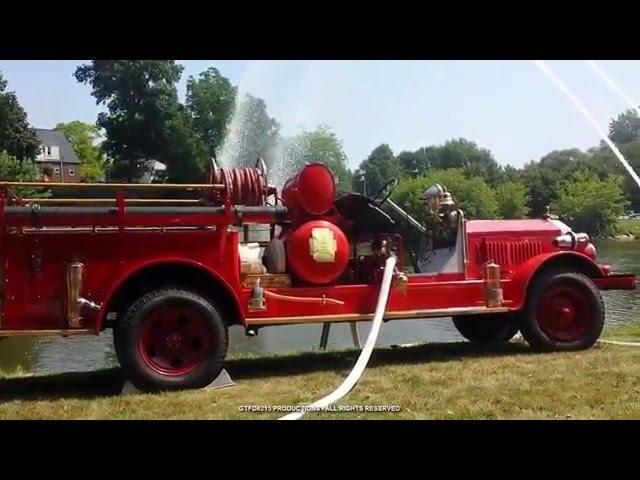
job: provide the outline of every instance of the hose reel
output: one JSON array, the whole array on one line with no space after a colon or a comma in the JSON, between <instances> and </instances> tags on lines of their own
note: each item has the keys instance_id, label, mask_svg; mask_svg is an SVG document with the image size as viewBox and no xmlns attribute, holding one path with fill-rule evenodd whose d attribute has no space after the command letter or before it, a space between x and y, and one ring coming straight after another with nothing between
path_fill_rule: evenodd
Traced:
<instances>
[{"instance_id":1,"label":"hose reel","mask_svg":"<svg viewBox=\"0 0 640 480\"><path fill-rule=\"evenodd\" d=\"M268 186L266 178L266 167L265 162L259 158L254 167L220 168L212 158L212 160L208 177L209 184L222 184L225 188L221 193L227 196L233 205L257 206L261 206L265 205L267 197L272 193L272 189Z\"/></svg>"}]
</instances>

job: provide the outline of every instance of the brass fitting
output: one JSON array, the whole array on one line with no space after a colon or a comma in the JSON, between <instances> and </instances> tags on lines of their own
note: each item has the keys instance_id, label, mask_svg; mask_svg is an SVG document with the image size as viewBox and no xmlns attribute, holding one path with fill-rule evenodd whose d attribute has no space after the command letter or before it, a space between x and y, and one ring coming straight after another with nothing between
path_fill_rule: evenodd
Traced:
<instances>
[{"instance_id":1,"label":"brass fitting","mask_svg":"<svg viewBox=\"0 0 640 480\"><path fill-rule=\"evenodd\" d=\"M79 301L83 283L84 267L82 263L78 262L74 262L69 264L68 263L66 274L66 317L69 328L77 328L81 327L81 305Z\"/></svg>"},{"instance_id":2,"label":"brass fitting","mask_svg":"<svg viewBox=\"0 0 640 480\"><path fill-rule=\"evenodd\" d=\"M493 262L490 262L484 265L484 269L486 302L489 308L501 307L503 303L503 292L500 281L501 273L500 265Z\"/></svg>"}]
</instances>

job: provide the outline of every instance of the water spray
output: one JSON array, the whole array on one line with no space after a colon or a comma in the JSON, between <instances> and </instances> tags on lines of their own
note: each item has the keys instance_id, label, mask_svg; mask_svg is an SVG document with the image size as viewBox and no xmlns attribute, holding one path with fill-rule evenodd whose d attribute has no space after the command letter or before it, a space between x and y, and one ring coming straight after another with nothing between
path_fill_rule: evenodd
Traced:
<instances>
[{"instance_id":1,"label":"water spray","mask_svg":"<svg viewBox=\"0 0 640 480\"><path fill-rule=\"evenodd\" d=\"M571 100L574 105L582 114L585 118L596 130L602 139L609 147L631 176L640 189L640 179L631 166L627 161L619 150L602 129L595 119L573 92L571 92L560 78L556 76L549 66L543 60L536 60L532 62L537 67Z\"/></svg>"},{"instance_id":2,"label":"water spray","mask_svg":"<svg viewBox=\"0 0 640 480\"><path fill-rule=\"evenodd\" d=\"M640 179L622 154L600 127L597 122L576 96L571 92L560 78L556 76L549 66L545 62L540 60L532 61L573 103L587 120L596 130L615 155L632 177L640 188ZM589 61L588 63L595 72L602 77L613 90L624 98L626 102L630 104L633 109L640 112L633 102L617 85L613 80L609 78L603 70L599 68L595 61ZM597 343L621 346L640 347L640 342L626 342L603 340L599 339Z\"/></svg>"},{"instance_id":3,"label":"water spray","mask_svg":"<svg viewBox=\"0 0 640 480\"><path fill-rule=\"evenodd\" d=\"M623 99L630 109L634 110L640 116L640 109L637 102L633 99L608 75L605 72L594 60L585 61L591 69L604 80L609 87Z\"/></svg>"}]
</instances>

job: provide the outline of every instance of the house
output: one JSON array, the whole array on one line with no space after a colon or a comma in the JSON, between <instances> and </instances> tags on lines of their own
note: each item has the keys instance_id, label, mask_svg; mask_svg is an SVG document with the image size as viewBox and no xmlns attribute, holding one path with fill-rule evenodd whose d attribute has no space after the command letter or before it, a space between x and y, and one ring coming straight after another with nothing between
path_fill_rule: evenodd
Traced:
<instances>
[{"instance_id":1,"label":"house","mask_svg":"<svg viewBox=\"0 0 640 480\"><path fill-rule=\"evenodd\" d=\"M45 129L35 129L37 137L41 145L40 151L36 158L36 164L42 177L53 182L79 182L80 180L78 169L80 162L73 149L69 141L61 131Z\"/></svg>"}]
</instances>

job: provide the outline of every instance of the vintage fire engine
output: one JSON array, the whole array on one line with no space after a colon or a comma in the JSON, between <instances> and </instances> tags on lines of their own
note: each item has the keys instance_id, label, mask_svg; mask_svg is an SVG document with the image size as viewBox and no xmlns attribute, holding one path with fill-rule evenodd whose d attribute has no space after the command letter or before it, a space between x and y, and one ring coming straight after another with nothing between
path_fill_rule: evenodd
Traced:
<instances>
[{"instance_id":1,"label":"vintage fire engine","mask_svg":"<svg viewBox=\"0 0 640 480\"><path fill-rule=\"evenodd\" d=\"M535 349L572 350L592 347L603 329L604 308L600 290L635 288L635 276L611 273L610 267L596 264L596 250L586 234L575 233L562 222L551 219L505 220L467 220L459 209L448 227L451 235L437 235L438 224L426 227L389 199L397 181L390 181L374 198L354 193L337 195L334 175L323 164L309 164L285 183L281 192L267 184L264 164L244 168L222 169L212 164L207 184L186 185L0 183L2 279L0 321L0 336L97 334L112 327L117 356L126 375L136 387L146 391L203 387L220 373L227 349L229 325L243 325L249 336L268 326L318 323L367 321L373 317L383 264L390 255L397 256L397 266L384 320L451 317L460 333L472 342L506 342L519 331ZM84 196L39 198L20 196L21 190L46 187L52 190L72 187ZM438 190L433 198L434 211L453 204L450 195ZM253 241L254 225L267 225L267 237ZM90 192L111 190L109 199Z\"/></svg>"}]
</instances>

